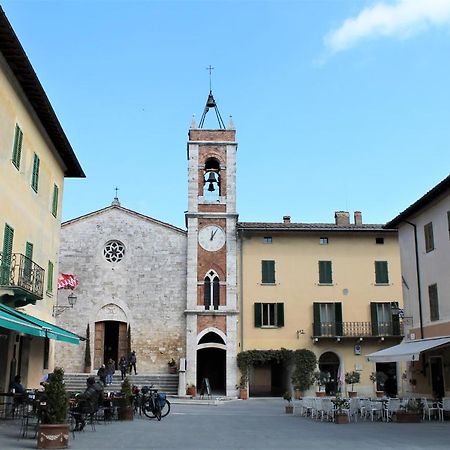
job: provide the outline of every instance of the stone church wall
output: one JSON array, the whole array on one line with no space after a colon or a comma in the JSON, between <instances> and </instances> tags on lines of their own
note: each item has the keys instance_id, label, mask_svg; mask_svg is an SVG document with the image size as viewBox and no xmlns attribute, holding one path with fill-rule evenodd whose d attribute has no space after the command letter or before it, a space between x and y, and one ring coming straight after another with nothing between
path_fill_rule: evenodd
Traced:
<instances>
[{"instance_id":1,"label":"stone church wall","mask_svg":"<svg viewBox=\"0 0 450 450\"><path fill-rule=\"evenodd\" d=\"M113 206L65 223L62 227L59 268L60 272L75 274L80 282L75 291L77 298L76 306L63 312L57 318L57 324L85 337L87 322L91 326L91 357L94 365L95 331L95 322L109 320L125 322L131 326L131 347L137 354L139 373L166 373L168 359L185 357L185 336L186 324L184 312L186 303L186 235L184 231L118 206ZM83 370L85 342L78 346L61 343L56 354L56 365L63 367L68 372L79 372ZM112 240L120 241L125 247L125 255L120 262L108 262L104 255L105 244ZM67 304L68 290L59 290L58 304Z\"/></svg>"}]
</instances>

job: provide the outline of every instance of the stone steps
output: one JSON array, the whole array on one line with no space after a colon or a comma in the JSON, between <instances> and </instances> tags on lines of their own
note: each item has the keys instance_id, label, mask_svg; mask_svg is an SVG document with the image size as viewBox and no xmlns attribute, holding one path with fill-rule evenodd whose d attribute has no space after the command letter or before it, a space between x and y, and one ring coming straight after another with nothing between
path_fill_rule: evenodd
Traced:
<instances>
[{"instance_id":1,"label":"stone steps","mask_svg":"<svg viewBox=\"0 0 450 450\"><path fill-rule=\"evenodd\" d=\"M152 385L159 390L169 395L177 395L178 391L178 374L140 374L136 375L128 375L131 384L139 387ZM95 373L65 373L64 377L66 388L69 392L83 392L86 388L86 380L88 376L95 376L97 380L98 378ZM105 391L109 391L113 392L120 391L121 387L121 376L117 371L113 378L113 382L111 385L105 386Z\"/></svg>"}]
</instances>

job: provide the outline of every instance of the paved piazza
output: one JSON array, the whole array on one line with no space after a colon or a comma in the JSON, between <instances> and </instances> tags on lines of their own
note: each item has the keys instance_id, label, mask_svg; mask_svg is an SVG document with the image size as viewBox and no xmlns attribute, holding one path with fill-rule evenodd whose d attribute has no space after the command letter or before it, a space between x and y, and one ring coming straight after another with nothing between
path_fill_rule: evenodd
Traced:
<instances>
[{"instance_id":1,"label":"paved piazza","mask_svg":"<svg viewBox=\"0 0 450 450\"><path fill-rule=\"evenodd\" d=\"M317 422L297 415L285 415L284 410L284 401L280 399L251 399L245 402L240 400L223 402L217 406L192 404L173 404L171 414L159 422L145 418L137 418L132 422L116 422L105 424L98 424L94 432L88 425L85 432L77 433L74 441L71 437L70 449L197 449L325 449L344 450L355 449L359 450L370 449L448 449L450 445L450 420L443 423L435 421L418 424L409 424L361 422L344 425ZM0 421L0 449L4 450L37 448L35 439L18 439L19 425L9 421Z\"/></svg>"}]
</instances>

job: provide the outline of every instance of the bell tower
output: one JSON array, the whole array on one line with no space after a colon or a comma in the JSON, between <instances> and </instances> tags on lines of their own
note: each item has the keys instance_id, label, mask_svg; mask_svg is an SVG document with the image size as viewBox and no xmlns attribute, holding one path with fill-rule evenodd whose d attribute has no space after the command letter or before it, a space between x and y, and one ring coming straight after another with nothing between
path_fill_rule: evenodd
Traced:
<instances>
[{"instance_id":1,"label":"bell tower","mask_svg":"<svg viewBox=\"0 0 450 450\"><path fill-rule=\"evenodd\" d=\"M200 391L204 379L207 378L212 392L235 397L237 369L236 361L237 345L237 249L236 226L238 216L236 212L236 155L237 151L236 132L231 120L229 126L225 128L211 89L199 126L193 121L189 130L187 147L188 169L188 210L186 214L187 236L187 303L185 312L186 318L186 383L195 384ZM206 115L211 108L215 110L218 125L217 129L203 129Z\"/></svg>"}]
</instances>

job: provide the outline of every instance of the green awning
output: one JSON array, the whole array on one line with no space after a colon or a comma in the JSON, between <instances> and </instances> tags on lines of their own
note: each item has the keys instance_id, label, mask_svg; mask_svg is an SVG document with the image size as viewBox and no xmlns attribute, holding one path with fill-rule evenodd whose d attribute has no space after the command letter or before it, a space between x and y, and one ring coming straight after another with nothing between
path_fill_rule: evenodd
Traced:
<instances>
[{"instance_id":1,"label":"green awning","mask_svg":"<svg viewBox=\"0 0 450 450\"><path fill-rule=\"evenodd\" d=\"M24 313L19 312L12 308L0 303L0 326L9 329L35 336L43 337L47 337L50 339L58 340L79 345L81 337L67 330Z\"/></svg>"}]
</instances>

